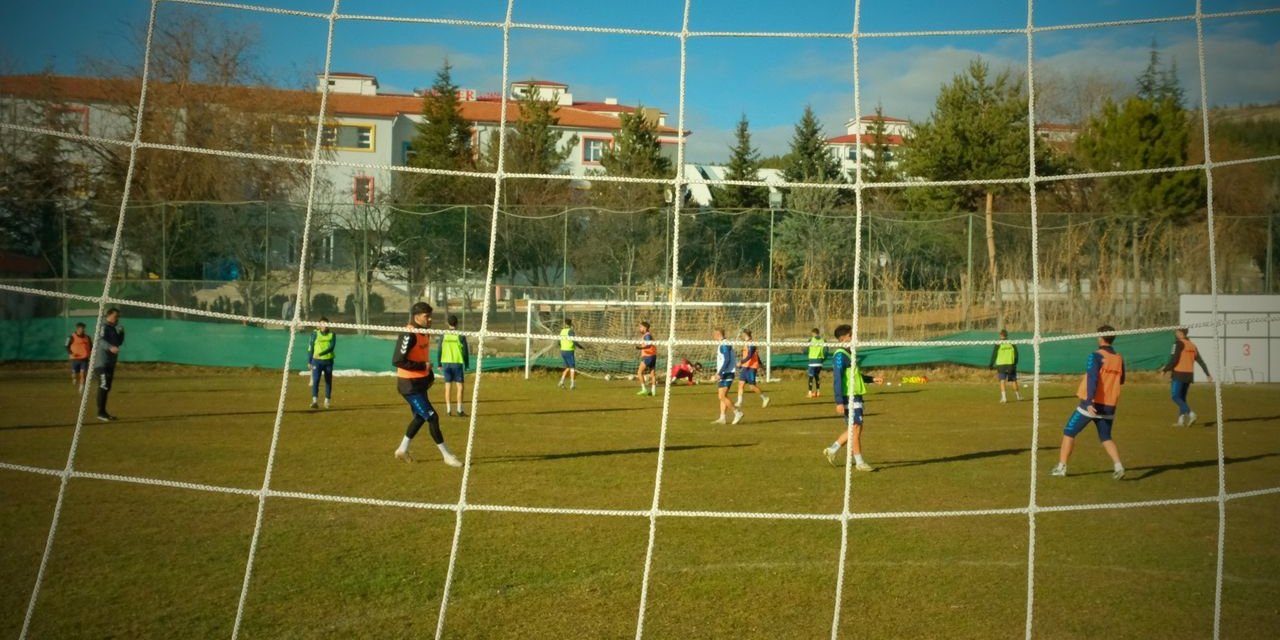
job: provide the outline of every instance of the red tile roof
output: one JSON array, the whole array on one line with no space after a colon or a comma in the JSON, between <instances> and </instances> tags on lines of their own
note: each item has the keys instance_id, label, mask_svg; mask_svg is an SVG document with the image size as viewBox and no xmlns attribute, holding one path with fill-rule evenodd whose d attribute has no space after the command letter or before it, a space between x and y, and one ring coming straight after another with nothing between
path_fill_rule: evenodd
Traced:
<instances>
[{"instance_id":1,"label":"red tile roof","mask_svg":"<svg viewBox=\"0 0 1280 640\"><path fill-rule=\"evenodd\" d=\"M621 113L631 113L636 111L636 107L617 104L610 104L603 102L578 102L574 101L572 108L588 111L612 112Z\"/></svg>"},{"instance_id":2,"label":"red tile roof","mask_svg":"<svg viewBox=\"0 0 1280 640\"><path fill-rule=\"evenodd\" d=\"M887 116L863 115L861 118L862 121L871 121L898 122L906 123L910 121L905 119Z\"/></svg>"},{"instance_id":3,"label":"red tile roof","mask_svg":"<svg viewBox=\"0 0 1280 640\"><path fill-rule=\"evenodd\" d=\"M513 85L532 86L561 87L567 88L569 85L553 81L539 80L529 80L512 82Z\"/></svg>"},{"instance_id":4,"label":"red tile roof","mask_svg":"<svg viewBox=\"0 0 1280 640\"><path fill-rule=\"evenodd\" d=\"M848 134L827 139L827 144L836 144L853 145L857 143L860 137L864 146L869 146L875 144L875 137L869 134L860 136L857 134ZM883 139L885 143L891 146L897 146L903 144L903 140L902 136L896 135L884 135Z\"/></svg>"},{"instance_id":5,"label":"red tile roof","mask_svg":"<svg viewBox=\"0 0 1280 640\"><path fill-rule=\"evenodd\" d=\"M329 93L328 110L334 115L392 118L400 114L417 114L422 112L423 97L408 95L365 95L345 93ZM51 78L53 91L64 100L86 102L116 102L126 99L136 99L139 81L67 76L55 76ZM318 110L320 94L316 92L259 87L219 87L220 94L230 99L245 99L259 105L267 104L263 97L272 98L277 104L287 102L294 106L309 106ZM555 113L562 127L614 131L621 127L618 118L575 106L571 107L557 106ZM34 97L46 92L46 79L41 76L0 76L0 94ZM499 121L501 105L500 101L465 101L460 103L463 117L476 123L495 124ZM518 101L508 101L508 122L519 120L520 108ZM656 130L661 134L676 135L679 130L663 125ZM165 86L154 83L148 86L153 89Z\"/></svg>"}]
</instances>

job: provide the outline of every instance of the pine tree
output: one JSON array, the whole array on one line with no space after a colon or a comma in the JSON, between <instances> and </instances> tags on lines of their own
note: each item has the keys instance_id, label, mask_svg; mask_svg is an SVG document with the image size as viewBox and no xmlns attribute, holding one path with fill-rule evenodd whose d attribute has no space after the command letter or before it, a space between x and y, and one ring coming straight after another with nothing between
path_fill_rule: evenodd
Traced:
<instances>
[{"instance_id":1,"label":"pine tree","mask_svg":"<svg viewBox=\"0 0 1280 640\"><path fill-rule=\"evenodd\" d=\"M1192 120L1182 106L1183 92L1177 81L1175 67L1161 69L1158 51L1152 48L1149 65L1138 78L1136 94L1120 103L1108 99L1099 114L1087 123L1077 142L1076 149L1086 169L1099 171L1144 169L1183 166L1189 163ZM1169 220L1182 224L1204 204L1203 173L1196 171L1185 171L1110 178L1101 183L1102 190L1116 208L1150 222Z\"/></svg>"},{"instance_id":2,"label":"pine tree","mask_svg":"<svg viewBox=\"0 0 1280 640\"><path fill-rule=\"evenodd\" d=\"M730 150L730 157L725 176L725 180L742 181L752 181L759 180L760 159L758 151L752 146L748 118L743 114L735 130L735 144ZM769 192L767 187L738 185L717 186L713 191L713 201L718 208L763 208L769 205Z\"/></svg>"},{"instance_id":3,"label":"pine tree","mask_svg":"<svg viewBox=\"0 0 1280 640\"><path fill-rule=\"evenodd\" d=\"M450 170L468 170L474 168L474 150L472 146L473 124L462 115L457 85L452 80L450 63L446 60L437 74L435 81L423 100L423 121L417 124L415 135L411 142L412 157L408 164L413 167ZM463 192L461 180L449 176L415 175L407 179L408 187L401 190L401 199L432 204L458 204L470 200Z\"/></svg>"},{"instance_id":4,"label":"pine tree","mask_svg":"<svg viewBox=\"0 0 1280 640\"><path fill-rule=\"evenodd\" d=\"M633 113L620 113L620 128L613 138L612 145L604 152L601 163L608 175L644 178L670 178L673 174L671 160L663 154L657 133L657 123L646 117L644 108L640 107ZM663 187L656 185L613 183L602 183L598 186L606 204L632 207L639 206L661 206L664 202Z\"/></svg>"},{"instance_id":5,"label":"pine tree","mask_svg":"<svg viewBox=\"0 0 1280 640\"><path fill-rule=\"evenodd\" d=\"M788 182L826 183L843 181L839 163L829 150L820 124L810 106L806 106L801 119L796 125L783 175Z\"/></svg>"}]
</instances>

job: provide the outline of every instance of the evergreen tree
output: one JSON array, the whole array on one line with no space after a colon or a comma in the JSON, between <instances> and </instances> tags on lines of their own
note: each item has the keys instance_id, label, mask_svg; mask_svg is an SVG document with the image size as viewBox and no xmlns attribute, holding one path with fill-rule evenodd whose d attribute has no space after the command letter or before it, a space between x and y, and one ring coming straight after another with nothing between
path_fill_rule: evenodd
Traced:
<instances>
[{"instance_id":1,"label":"evergreen tree","mask_svg":"<svg viewBox=\"0 0 1280 640\"><path fill-rule=\"evenodd\" d=\"M730 156L725 176L725 180L742 181L753 181L759 179L760 160L758 151L752 146L748 118L743 114L735 130L735 144L730 150ZM713 192L713 201L717 208L763 208L769 205L769 192L767 187L738 185L716 186Z\"/></svg>"},{"instance_id":2,"label":"evergreen tree","mask_svg":"<svg viewBox=\"0 0 1280 640\"><path fill-rule=\"evenodd\" d=\"M452 80L450 63L446 60L437 74L435 81L423 100L423 121L417 124L415 135L411 142L412 156L408 164L413 167L450 170L468 170L474 168L474 150L472 146L473 124L462 115L457 85ZM451 176L413 175L408 178L409 187L400 193L402 199L430 204L455 204L467 201L461 192L461 181Z\"/></svg>"},{"instance_id":3,"label":"evergreen tree","mask_svg":"<svg viewBox=\"0 0 1280 640\"><path fill-rule=\"evenodd\" d=\"M1159 53L1153 47L1148 66L1137 79L1137 94L1118 104L1111 100L1104 101L1102 112L1089 121L1077 141L1076 150L1085 169L1097 171L1130 170L1183 166L1189 163L1193 121L1182 105L1183 92L1177 82L1175 68L1160 69ZM1101 182L1101 188L1113 207L1149 222L1172 220L1176 223L1183 223L1204 204L1203 174L1197 170L1110 178Z\"/></svg>"},{"instance_id":4,"label":"evergreen tree","mask_svg":"<svg viewBox=\"0 0 1280 640\"><path fill-rule=\"evenodd\" d=\"M965 73L956 75L939 93L934 111L928 120L915 126L914 134L907 140L902 153L902 170L906 175L935 181L1016 178L1029 176L1028 147L1028 111L1021 81L1005 70L992 77L988 63L974 59ZM953 211L973 211L985 209L988 271L997 309L998 325L1003 325L993 219L994 198L997 194L1023 188L988 184L926 189L917 193L918 205L930 210Z\"/></svg>"},{"instance_id":5,"label":"evergreen tree","mask_svg":"<svg viewBox=\"0 0 1280 640\"><path fill-rule=\"evenodd\" d=\"M871 122L864 140L864 145L871 154L864 164L863 181L872 183L898 181L901 177L894 163L893 153L888 142L889 138L881 104L877 104L874 118ZM872 189L864 191L864 202L869 209L876 211L887 211L896 208L898 197L898 190L884 189Z\"/></svg>"},{"instance_id":6,"label":"evergreen tree","mask_svg":"<svg viewBox=\"0 0 1280 640\"><path fill-rule=\"evenodd\" d=\"M801 119L796 125L786 163L783 169L785 179L789 182L801 182L818 183L843 181L839 162L830 152L820 124L810 106L806 106Z\"/></svg>"}]
</instances>

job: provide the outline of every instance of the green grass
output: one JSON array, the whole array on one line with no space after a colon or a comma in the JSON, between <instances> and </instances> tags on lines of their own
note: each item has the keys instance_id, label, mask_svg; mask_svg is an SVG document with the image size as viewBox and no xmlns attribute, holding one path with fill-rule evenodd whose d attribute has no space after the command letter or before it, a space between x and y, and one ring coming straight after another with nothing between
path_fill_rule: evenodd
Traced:
<instances>
[{"instance_id":1,"label":"green grass","mask_svg":"<svg viewBox=\"0 0 1280 640\"><path fill-rule=\"evenodd\" d=\"M34 638L228 638L233 626L258 502L252 497L79 478L71 480L32 629ZM269 498L242 630L243 638L356 638L429 637L434 633L455 525L453 512ZM1212 636L1218 505L1213 503L1117 510L1040 513L1037 517L1034 634L1044 638L1202 638ZM445 630L449 638L626 638L634 635L649 528L648 518L466 511ZM586 380L573 392L556 390L553 379L495 375L484 379L467 500L472 504L647 510L653 501L662 398L636 397L632 383ZM829 636L841 532L837 521L660 517L644 628L648 638L812 638ZM1028 518L1017 515L858 519L850 522L841 636L890 638L1020 638L1026 621ZM856 513L1026 507L1029 497L1032 402L997 404L994 385L932 382L923 386L879 388L868 399L866 456L880 471L854 475L850 509ZM76 459L76 470L256 489L262 485L279 391L280 374L121 366L111 406L121 421L84 425ZM799 377L768 386L774 403L764 410L749 396L744 425L715 427L713 387L673 388L661 497L664 510L838 513L843 505L843 475L819 454L842 428L828 397L809 401ZM461 472L441 465L425 433L414 446L420 462L407 466L391 459L409 414L388 378L338 380L334 410L308 411L309 394L300 377L292 379L270 486L285 491L450 504L458 500ZM1065 505L1215 496L1219 490L1212 386L1196 385L1191 396L1206 425L1176 430L1164 383L1128 384L1115 434L1131 475L1117 483L1091 429L1081 436L1068 479L1049 478L1063 423L1074 406L1073 384L1046 384L1042 393L1037 504ZM1280 494L1229 501L1222 606L1223 638L1280 636ZM78 398L60 368L0 369L0 462L62 469L71 440ZM0 638L17 636L41 558L59 485L58 477L0 470ZM1280 394L1274 386L1224 387L1226 482L1231 493L1280 486ZM467 421L444 417L445 436L459 456L466 445Z\"/></svg>"}]
</instances>

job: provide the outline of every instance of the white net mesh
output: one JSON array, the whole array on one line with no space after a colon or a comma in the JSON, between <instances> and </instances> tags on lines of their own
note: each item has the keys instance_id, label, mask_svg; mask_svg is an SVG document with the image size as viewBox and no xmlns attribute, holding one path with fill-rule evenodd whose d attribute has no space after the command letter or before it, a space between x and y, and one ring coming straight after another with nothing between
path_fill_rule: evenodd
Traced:
<instances>
[{"instance_id":1,"label":"white net mesh","mask_svg":"<svg viewBox=\"0 0 1280 640\"><path fill-rule=\"evenodd\" d=\"M575 354L576 371L592 377L628 375L635 372L640 334L640 322L647 322L653 326L656 319L669 317L674 309L676 335L709 337L710 328L720 328L729 336L739 336L744 331L751 332L752 338L761 340L760 352L761 368L766 378L771 370L769 303L703 303L693 302L666 304L659 302L529 300L527 311L527 325L530 333L560 334L566 319L571 321L576 341L590 337L607 338L611 341L597 343ZM538 344L531 338L526 340L525 361L526 379L533 366L559 367L560 339ZM677 353L675 363L687 358L690 362L706 365L715 361L713 348L685 348ZM672 363L660 359L657 368L659 377L665 376ZM629 336L634 336L635 344L625 344ZM656 341L662 340L660 334L653 334Z\"/></svg>"},{"instance_id":2,"label":"white net mesh","mask_svg":"<svg viewBox=\"0 0 1280 640\"><path fill-rule=\"evenodd\" d=\"M147 142L143 142L143 113L146 107L151 38L156 29L158 0L151 3L138 112L131 140L123 141L8 124L3 129L130 148L126 186L133 180L134 158L140 149L306 164L312 174L305 223L311 227L317 168L333 166L491 179L495 185L482 319L478 331L464 332L477 339L477 375L471 391L471 415L465 444L466 462L457 501L445 503L401 501L276 490L271 484L292 363L285 357L266 470L260 487L251 489L77 471L77 450L89 395L83 394L65 466L61 470L0 462L0 469L57 476L61 482L39 569L27 607L21 637L28 636L56 540L68 483L73 479L131 483L184 490L245 495L257 498L258 507L232 637L240 635L246 602L253 597L251 584L262 531L272 525L264 515L268 500L290 499L454 512L455 524L435 637L446 635L451 589L455 581L460 538L468 512L502 512L648 519L648 537L635 629L636 638L644 636L659 518L703 518L830 521L842 526L831 637L838 637L852 521L894 518L938 518L1014 515L1027 517L1026 637L1031 638L1035 605L1038 513L1130 509L1180 504L1217 504L1218 510L1213 636L1220 636L1227 502L1279 493L1280 487L1228 493L1225 480L1221 383L1215 386L1218 489L1215 495L1097 504L1042 506L1037 497L1040 408L1040 348L1045 342L1082 336L1044 337L1039 322L1039 276L1034 272L1031 301L1036 310L1033 338L1021 342L1031 346L1035 364L1028 504L1014 508L856 513L851 510L854 483L850 465L845 467L843 508L837 513L742 512L664 509L662 497L671 401L670 385L665 385L652 500L647 509L584 509L472 503L468 498L480 393L485 381L484 364L486 339L545 340L553 318L525 333L490 330L499 206L505 184L516 178L562 179L566 176L508 173L504 164L507 127L499 126L497 164L494 172L449 171L343 162L321 159L322 117L318 121L309 159L303 159ZM690 0L684 3L680 30L673 31L520 23L511 19L516 0L508 0L503 21L485 21L341 14L338 0L327 13L287 10L246 4L177 0L173 3L280 14L324 22L328 27L323 71L328 78L336 24L340 21L374 21L466 26L500 30L503 42L501 86L510 86L510 35L517 29L618 34L674 39L679 45L679 101L675 126L685 130L687 44L694 38L786 38L848 41L853 53L854 119L862 117L859 46L866 39L955 35L1013 35L1026 37L1029 120L1035 123L1034 37L1043 32L1162 22L1193 23L1196 28L1200 104L1208 104L1203 22L1210 19L1280 13L1278 8L1206 14L1198 0L1193 14L1127 21L1036 27L1033 2L1027 3L1025 28L888 33L860 32L861 1L856 3L850 31L796 33L693 31L689 29ZM860 164L851 184L807 185L814 188L852 190L858 208L850 232L858 241L852 266L855 284L866 260L861 245L864 195L876 189L936 185L1000 184L1025 187L1030 193L1032 247L1038 237L1036 185L1048 182L1178 171L1203 172L1207 183L1208 252L1213 296L1218 294L1215 253L1214 168L1280 160L1280 155L1215 163L1211 155L1207 110L1203 110L1204 162L1187 166L1087 174L1037 176L1035 154L1038 141L1033 132L1027 137L1031 171L1025 177L997 179L980 176L944 182L866 183ZM85 296L6 285L2 289L22 294L97 302L99 319L108 305L163 307L194 315L288 326L291 346L298 332L308 327L297 309L287 321L141 303L113 295L113 272L120 260L121 235L128 222L129 189L124 190L109 263L99 295ZM711 322L708 316L684 319L679 304L649 308L666 363L693 349L709 349L713 343L690 328ZM725 182L684 175L684 147L678 149L675 176L670 179L644 179L615 176L592 177L599 182L652 183L680 190L690 184L733 184L767 186L762 182ZM671 228L670 292L680 301L680 226ZM859 339L859 310L855 291L852 321L854 346L899 345L930 346L929 342L868 343ZM602 335L626 326L626 313L614 311L600 321ZM629 347L635 340L586 337L597 329L582 327L585 343ZM386 333L398 332L400 327L376 325L335 325ZM312 234L304 233L298 275L308 271L306 243ZM727 318L726 323L753 324L758 315ZM500 123L509 123L507 97L501 101ZM1167 327L1151 327L1121 333L1167 332ZM558 310L578 318L588 311L568 307ZM805 342L773 342L772 346L803 347ZM1216 338L1223 323L1216 317L1210 325ZM321 93L320 114L324 114L328 91ZM100 343L96 343L91 360L98 360ZM678 220L681 202L674 205Z\"/></svg>"}]
</instances>

